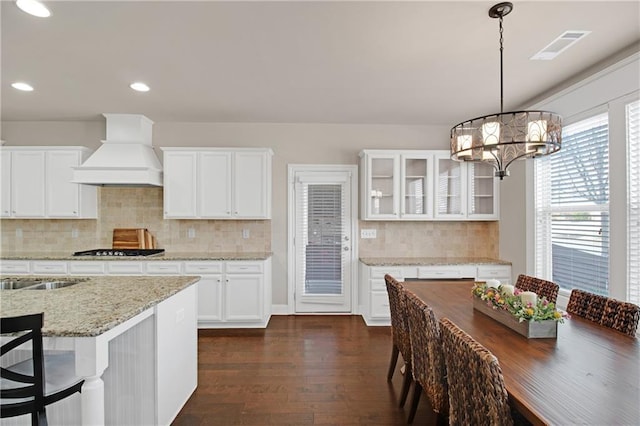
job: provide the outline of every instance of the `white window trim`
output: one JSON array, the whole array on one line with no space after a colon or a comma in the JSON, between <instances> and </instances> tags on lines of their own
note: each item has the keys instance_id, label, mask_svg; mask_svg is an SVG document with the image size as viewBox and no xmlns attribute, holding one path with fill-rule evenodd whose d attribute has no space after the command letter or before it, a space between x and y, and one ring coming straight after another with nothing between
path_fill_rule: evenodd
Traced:
<instances>
[{"instance_id":1,"label":"white window trim","mask_svg":"<svg viewBox=\"0 0 640 426\"><path fill-rule=\"evenodd\" d=\"M609 296L626 301L627 293L627 246L626 227L627 223L626 196L626 117L624 108L626 104L640 97L640 85L637 72L640 67L640 53L637 53L583 81L531 107L552 110L566 117L566 124L594 113L599 108L609 108L609 136L610 140L609 153L610 164L616 164L616 173L610 173L610 198L609 202L610 218L610 261ZM525 174L526 264L526 273L533 275L535 270L535 220L534 165L532 160L525 163ZM569 292L561 289L558 298L558 306L564 309L568 300ZM611 86L608 91L602 89Z\"/></svg>"}]
</instances>

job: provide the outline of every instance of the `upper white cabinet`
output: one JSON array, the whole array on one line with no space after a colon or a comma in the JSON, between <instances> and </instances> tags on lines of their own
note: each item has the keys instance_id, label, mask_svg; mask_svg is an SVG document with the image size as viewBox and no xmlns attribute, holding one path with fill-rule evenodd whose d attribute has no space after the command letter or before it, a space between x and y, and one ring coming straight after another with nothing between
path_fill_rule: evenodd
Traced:
<instances>
[{"instance_id":1,"label":"upper white cabinet","mask_svg":"<svg viewBox=\"0 0 640 426\"><path fill-rule=\"evenodd\" d=\"M200 219L268 219L271 215L271 160L273 153L271 149L253 148L228 149L223 148L162 148L164 152L164 218Z\"/></svg>"},{"instance_id":2,"label":"upper white cabinet","mask_svg":"<svg viewBox=\"0 0 640 426\"><path fill-rule=\"evenodd\" d=\"M427 151L407 151L365 150L360 153L361 193L361 217L365 220L429 220L433 218L433 154Z\"/></svg>"},{"instance_id":3,"label":"upper white cabinet","mask_svg":"<svg viewBox=\"0 0 640 426\"><path fill-rule=\"evenodd\" d=\"M2 170L2 179L0 205L1 218L97 218L97 191L96 187L72 183L73 167L79 166L91 152L88 148L81 147L3 147L0 151Z\"/></svg>"},{"instance_id":4,"label":"upper white cabinet","mask_svg":"<svg viewBox=\"0 0 640 426\"><path fill-rule=\"evenodd\" d=\"M481 163L451 161L449 151L440 151L435 153L435 186L436 190L435 205L435 218L439 220L495 220L499 218L499 192L498 181L494 176L494 171L492 165Z\"/></svg>"}]
</instances>

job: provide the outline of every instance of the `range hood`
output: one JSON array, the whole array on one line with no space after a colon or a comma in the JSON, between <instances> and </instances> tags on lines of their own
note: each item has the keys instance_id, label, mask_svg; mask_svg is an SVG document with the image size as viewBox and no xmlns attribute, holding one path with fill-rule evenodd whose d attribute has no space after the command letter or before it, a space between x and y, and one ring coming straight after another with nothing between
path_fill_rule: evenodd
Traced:
<instances>
[{"instance_id":1,"label":"range hood","mask_svg":"<svg viewBox=\"0 0 640 426\"><path fill-rule=\"evenodd\" d=\"M101 186L163 186L162 166L152 147L151 139L153 122L143 115L135 114L114 114L106 113L102 115L106 118L106 140L102 140L102 146L97 150L81 165L74 168L72 182L83 184Z\"/></svg>"}]
</instances>

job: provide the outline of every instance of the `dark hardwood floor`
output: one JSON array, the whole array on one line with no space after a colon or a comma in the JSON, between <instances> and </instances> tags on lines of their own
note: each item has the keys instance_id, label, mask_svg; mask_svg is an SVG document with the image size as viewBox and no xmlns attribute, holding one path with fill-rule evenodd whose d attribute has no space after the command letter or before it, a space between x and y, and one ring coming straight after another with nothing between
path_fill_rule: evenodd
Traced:
<instances>
[{"instance_id":1,"label":"dark hardwood floor","mask_svg":"<svg viewBox=\"0 0 640 426\"><path fill-rule=\"evenodd\" d=\"M398 398L401 386L400 359L392 383L385 381L391 350L390 327L367 327L360 316L272 316L267 329L199 330L198 388L173 423L175 426L192 425L406 425L412 391L404 408L398 408ZM436 424L436 419L423 395L413 425Z\"/></svg>"}]
</instances>

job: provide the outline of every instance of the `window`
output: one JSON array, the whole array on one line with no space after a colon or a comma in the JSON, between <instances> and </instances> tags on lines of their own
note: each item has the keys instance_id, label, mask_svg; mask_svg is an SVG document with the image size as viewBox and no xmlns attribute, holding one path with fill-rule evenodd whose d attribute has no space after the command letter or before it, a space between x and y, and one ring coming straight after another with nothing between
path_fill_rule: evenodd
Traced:
<instances>
[{"instance_id":1,"label":"window","mask_svg":"<svg viewBox=\"0 0 640 426\"><path fill-rule=\"evenodd\" d=\"M536 275L543 277L549 277L563 289L579 288L593 293L608 294L609 267L609 164L608 115L604 113L565 126L563 130L563 146L559 152L551 156L536 160Z\"/></svg>"},{"instance_id":2,"label":"window","mask_svg":"<svg viewBox=\"0 0 640 426\"><path fill-rule=\"evenodd\" d=\"M640 101L636 101L626 105L627 149L627 209L627 227L628 231L627 250L627 267L628 271L627 278L627 287L628 291L627 300L633 303L640 304Z\"/></svg>"}]
</instances>

